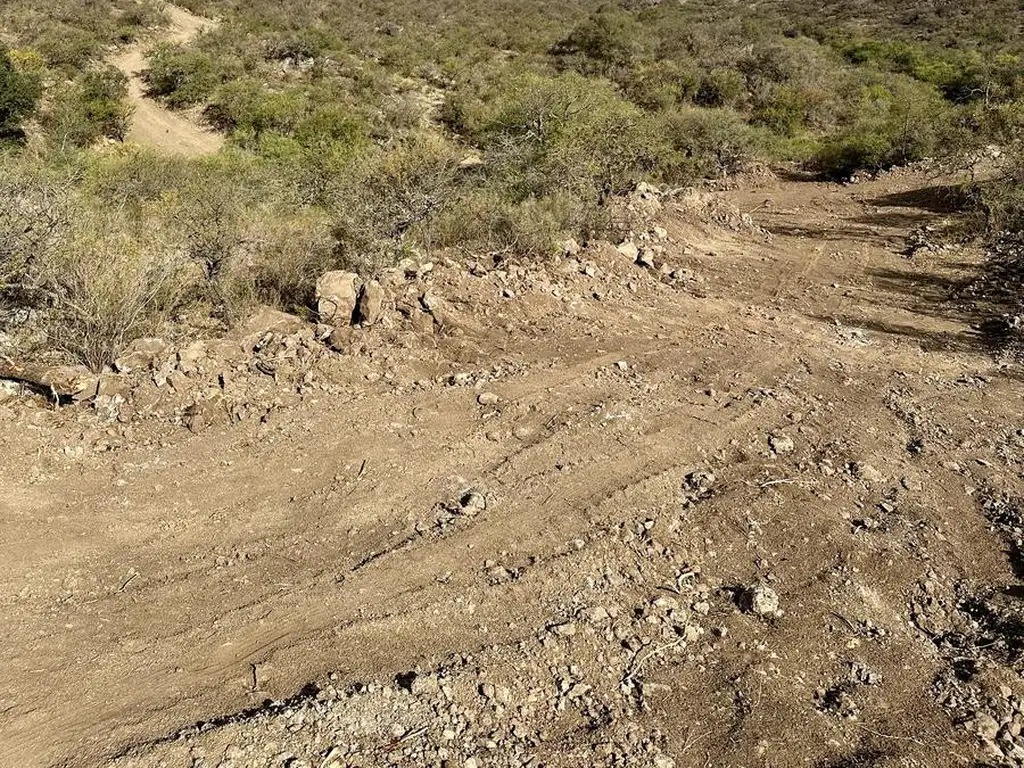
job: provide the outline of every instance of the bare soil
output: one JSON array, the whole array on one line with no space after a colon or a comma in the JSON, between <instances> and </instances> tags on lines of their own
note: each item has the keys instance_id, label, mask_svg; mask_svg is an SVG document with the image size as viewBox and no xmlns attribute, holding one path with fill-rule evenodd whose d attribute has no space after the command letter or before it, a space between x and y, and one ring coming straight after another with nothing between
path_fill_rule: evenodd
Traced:
<instances>
[{"instance_id":1,"label":"bare soil","mask_svg":"<svg viewBox=\"0 0 1024 768\"><path fill-rule=\"evenodd\" d=\"M140 74L146 69L146 51L160 42L186 43L214 25L213 21L199 17L178 6L167 4L163 11L170 21L170 26L154 37L138 41L122 49L110 62L128 78L128 99L133 111L130 128L125 141L165 152L188 156L198 156L215 153L224 144L223 135L202 125L194 112L173 111L146 95L146 85Z\"/></svg>"},{"instance_id":2,"label":"bare soil","mask_svg":"<svg viewBox=\"0 0 1024 768\"><path fill-rule=\"evenodd\" d=\"M651 229L634 233L637 244L664 246L650 270L605 244L546 264L443 261L408 285L448 307L425 323L393 311L380 326L355 330L343 354L324 351L293 380L270 370L259 399L245 383L234 395L256 415L189 431L177 413L46 407L37 397L12 398L0 406L0 670L0 766L591 766L957 766L1021 764L1020 573L1015 572L1024 445L1019 370L978 331L978 309L963 290L979 271L982 255L967 245L904 250L913 233L954 224L935 179L907 173L849 186L780 179L691 199L663 198Z\"/></svg>"}]
</instances>

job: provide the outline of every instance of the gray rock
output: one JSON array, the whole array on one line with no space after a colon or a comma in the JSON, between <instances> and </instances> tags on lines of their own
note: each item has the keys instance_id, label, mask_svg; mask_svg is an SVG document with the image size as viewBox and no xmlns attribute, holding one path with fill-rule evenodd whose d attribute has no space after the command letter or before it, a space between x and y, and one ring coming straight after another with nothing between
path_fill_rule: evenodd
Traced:
<instances>
[{"instance_id":1,"label":"gray rock","mask_svg":"<svg viewBox=\"0 0 1024 768\"><path fill-rule=\"evenodd\" d=\"M169 350L169 345L160 338L142 338L134 341L127 345L122 353L114 362L115 369L121 372L127 372L138 369L147 369L153 366L156 361L166 355Z\"/></svg>"},{"instance_id":2,"label":"gray rock","mask_svg":"<svg viewBox=\"0 0 1024 768\"><path fill-rule=\"evenodd\" d=\"M635 261L640 255L640 250L636 244L630 241L625 241L617 247L617 251L631 261Z\"/></svg>"},{"instance_id":3,"label":"gray rock","mask_svg":"<svg viewBox=\"0 0 1024 768\"><path fill-rule=\"evenodd\" d=\"M795 443L792 438L785 434L781 433L770 435L768 439L770 447L776 455L787 455L793 453L795 449Z\"/></svg>"},{"instance_id":4,"label":"gray rock","mask_svg":"<svg viewBox=\"0 0 1024 768\"><path fill-rule=\"evenodd\" d=\"M497 405L500 401L499 395L489 392L482 392L477 396L477 401L480 405L487 406L492 406Z\"/></svg>"},{"instance_id":5,"label":"gray rock","mask_svg":"<svg viewBox=\"0 0 1024 768\"><path fill-rule=\"evenodd\" d=\"M854 476L862 480L867 483L877 483L884 482L885 478L883 474L871 465L863 462L856 462L851 465L851 470Z\"/></svg>"},{"instance_id":6,"label":"gray rock","mask_svg":"<svg viewBox=\"0 0 1024 768\"><path fill-rule=\"evenodd\" d=\"M486 500L483 494L475 490L469 490L461 496L460 503L462 513L468 516L474 516L486 509Z\"/></svg>"},{"instance_id":7,"label":"gray rock","mask_svg":"<svg viewBox=\"0 0 1024 768\"><path fill-rule=\"evenodd\" d=\"M990 740L995 740L1000 730L1000 726L997 720L989 714L979 710L974 714L973 719L968 723L970 731L983 739Z\"/></svg>"}]
</instances>

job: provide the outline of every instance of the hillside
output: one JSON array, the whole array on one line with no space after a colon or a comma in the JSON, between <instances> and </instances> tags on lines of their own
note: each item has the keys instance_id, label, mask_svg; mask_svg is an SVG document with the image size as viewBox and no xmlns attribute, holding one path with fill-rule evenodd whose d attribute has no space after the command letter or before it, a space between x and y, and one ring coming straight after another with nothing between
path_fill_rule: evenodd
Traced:
<instances>
[{"instance_id":1,"label":"hillside","mask_svg":"<svg viewBox=\"0 0 1024 768\"><path fill-rule=\"evenodd\" d=\"M10 0L0 21L0 595L0 768L648 767L987 768L1024 765L1022 656L1024 263L1023 71L1018 3L770 2L411 2L55 1Z\"/></svg>"}]
</instances>

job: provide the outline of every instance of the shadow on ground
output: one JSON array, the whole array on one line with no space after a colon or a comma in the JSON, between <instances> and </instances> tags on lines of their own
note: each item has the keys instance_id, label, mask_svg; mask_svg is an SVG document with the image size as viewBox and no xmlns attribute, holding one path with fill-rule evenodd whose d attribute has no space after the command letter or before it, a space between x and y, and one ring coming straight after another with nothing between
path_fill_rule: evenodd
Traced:
<instances>
[{"instance_id":1,"label":"shadow on ground","mask_svg":"<svg viewBox=\"0 0 1024 768\"><path fill-rule=\"evenodd\" d=\"M889 296L904 310L923 319L944 321L945 328L937 328L935 323L922 323L885 321L858 313L817 318L888 335L899 336L916 342L925 351L949 351L980 352L994 356L1017 355L1024 347L1024 325L1018 327L1017 317L1024 301L1024 255L1008 260L994 253L980 263L943 263L944 274L923 270L911 259L905 268L898 266L868 270L867 275L884 296ZM885 298L873 299L880 308ZM959 330L949 330L950 323Z\"/></svg>"}]
</instances>

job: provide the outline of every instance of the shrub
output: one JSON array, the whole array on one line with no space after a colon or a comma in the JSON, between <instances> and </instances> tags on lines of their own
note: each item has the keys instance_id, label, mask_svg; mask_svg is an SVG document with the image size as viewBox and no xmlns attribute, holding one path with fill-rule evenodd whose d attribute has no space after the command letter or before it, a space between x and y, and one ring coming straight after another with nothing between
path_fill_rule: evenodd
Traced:
<instances>
[{"instance_id":1,"label":"shrub","mask_svg":"<svg viewBox=\"0 0 1024 768\"><path fill-rule=\"evenodd\" d=\"M171 107L186 107L206 101L220 80L213 58L206 53L190 50L179 44L164 43L158 46L149 53L148 66L143 75L147 86L149 96L161 98Z\"/></svg>"},{"instance_id":2,"label":"shrub","mask_svg":"<svg viewBox=\"0 0 1024 768\"><path fill-rule=\"evenodd\" d=\"M738 106L746 92L746 86L742 75L737 70L718 68L713 70L703 77L697 89L693 99L694 103L700 106L711 108L719 108L729 106Z\"/></svg>"},{"instance_id":3,"label":"shrub","mask_svg":"<svg viewBox=\"0 0 1024 768\"><path fill-rule=\"evenodd\" d=\"M803 90L790 86L783 86L776 89L774 94L770 101L759 108L753 114L752 123L764 126L780 136L793 137L804 125L809 111L808 94Z\"/></svg>"},{"instance_id":4,"label":"shrub","mask_svg":"<svg viewBox=\"0 0 1024 768\"><path fill-rule=\"evenodd\" d=\"M313 304L317 278L324 272L337 266L338 256L336 245L328 219L323 215L307 211L291 212L269 210L254 221L245 258L245 270L251 283L252 298L258 303L272 305L287 311L298 311Z\"/></svg>"},{"instance_id":5,"label":"shrub","mask_svg":"<svg viewBox=\"0 0 1024 768\"><path fill-rule=\"evenodd\" d=\"M276 91L267 89L254 78L244 78L226 84L217 89L205 111L206 119L219 129L230 132L234 141L240 146L251 148L257 146L261 135L268 132L275 132L287 135L294 130L306 107L306 97L302 89L292 88Z\"/></svg>"},{"instance_id":6,"label":"shrub","mask_svg":"<svg viewBox=\"0 0 1024 768\"><path fill-rule=\"evenodd\" d=\"M670 175L675 181L686 182L701 178L718 178L741 171L766 151L767 143L762 135L748 124L738 113L727 109L712 109L689 108L666 114L663 119L663 130L675 155L666 163L671 163Z\"/></svg>"},{"instance_id":7,"label":"shrub","mask_svg":"<svg viewBox=\"0 0 1024 768\"><path fill-rule=\"evenodd\" d=\"M368 156L354 170L354 177L337 202L335 233L344 263L359 272L372 273L398 260L415 244L432 245L431 226L440 213L454 204L457 192L456 180L460 155L446 142L432 134L413 134L397 147Z\"/></svg>"},{"instance_id":8,"label":"shrub","mask_svg":"<svg viewBox=\"0 0 1024 768\"><path fill-rule=\"evenodd\" d=\"M825 140L813 163L814 167L824 175L835 178L847 178L858 170L876 171L916 161L932 155L939 149L941 139L951 123L951 111L934 88L914 83L906 79L894 78L885 82L877 81L864 85L852 103L854 110L847 127Z\"/></svg>"},{"instance_id":9,"label":"shrub","mask_svg":"<svg viewBox=\"0 0 1024 768\"><path fill-rule=\"evenodd\" d=\"M153 332L174 310L189 280L184 262L170 248L149 237L143 245L116 217L92 214L73 222L72 231L63 246L50 252L39 268L38 284L49 298L55 314L50 333L56 345L97 371L112 361L128 342Z\"/></svg>"},{"instance_id":10,"label":"shrub","mask_svg":"<svg viewBox=\"0 0 1024 768\"><path fill-rule=\"evenodd\" d=\"M18 164L10 163L5 168L0 181L0 293L13 285L26 285L31 264L59 247L66 238L71 213L73 209L71 180Z\"/></svg>"},{"instance_id":11,"label":"shrub","mask_svg":"<svg viewBox=\"0 0 1024 768\"><path fill-rule=\"evenodd\" d=\"M519 198L569 189L582 196L595 199L627 188L640 177L654 173L658 167L664 148L653 118L620 97L608 83L585 78L575 73L567 73L554 78L532 75L523 76L512 83L499 99L492 117L482 126L481 139L493 158L499 173L504 174L514 195Z\"/></svg>"},{"instance_id":12,"label":"shrub","mask_svg":"<svg viewBox=\"0 0 1024 768\"><path fill-rule=\"evenodd\" d=\"M700 73L694 63L664 59L636 65L617 79L629 99L639 106L650 110L667 109L681 103L694 100L701 81Z\"/></svg>"},{"instance_id":13,"label":"shrub","mask_svg":"<svg viewBox=\"0 0 1024 768\"><path fill-rule=\"evenodd\" d=\"M42 80L37 74L23 71L16 67L7 49L0 47L0 137L19 132L23 121L34 113L42 93Z\"/></svg>"},{"instance_id":14,"label":"shrub","mask_svg":"<svg viewBox=\"0 0 1024 768\"><path fill-rule=\"evenodd\" d=\"M563 66L572 67L584 73L597 74L608 74L612 68L628 65L637 49L641 30L631 13L619 8L605 6L599 9L586 20L571 31L569 35L552 47L552 54L560 60Z\"/></svg>"},{"instance_id":15,"label":"shrub","mask_svg":"<svg viewBox=\"0 0 1024 768\"><path fill-rule=\"evenodd\" d=\"M80 71L86 67L97 52L101 44L100 40L86 30L62 24L58 24L44 32L35 42L35 46L43 55L50 66L55 69L62 70L70 74Z\"/></svg>"},{"instance_id":16,"label":"shrub","mask_svg":"<svg viewBox=\"0 0 1024 768\"><path fill-rule=\"evenodd\" d=\"M571 237L584 240L608 234L610 221L609 209L599 209L593 201L581 199L573 194L558 192L541 197L532 197L518 201L510 199L498 185L486 185L460 198L457 204L442 214L437 224L437 244L442 247L471 247L489 250L496 253L538 257L552 255L558 241Z\"/></svg>"},{"instance_id":17,"label":"shrub","mask_svg":"<svg viewBox=\"0 0 1024 768\"><path fill-rule=\"evenodd\" d=\"M85 147L102 137L123 140L128 131L131 109L127 102L127 80L122 73L111 67L83 73L72 85L58 92L54 106L46 118L45 122L57 144L63 146Z\"/></svg>"}]
</instances>

